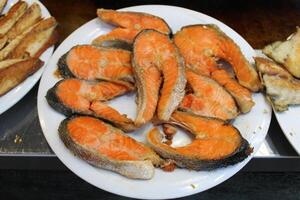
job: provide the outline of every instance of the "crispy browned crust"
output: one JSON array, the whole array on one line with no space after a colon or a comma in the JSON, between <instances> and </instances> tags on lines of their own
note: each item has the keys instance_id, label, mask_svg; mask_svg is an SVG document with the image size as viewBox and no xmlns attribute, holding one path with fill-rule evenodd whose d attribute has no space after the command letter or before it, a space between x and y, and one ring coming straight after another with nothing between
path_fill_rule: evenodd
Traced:
<instances>
[{"instance_id":1,"label":"crispy browned crust","mask_svg":"<svg viewBox=\"0 0 300 200\"><path fill-rule=\"evenodd\" d=\"M38 4L37 3L33 3L19 19L12 28L8 31L7 36L9 41L13 40L16 37L24 31L38 22L42 19L41 14L41 10Z\"/></svg>"},{"instance_id":2,"label":"crispy browned crust","mask_svg":"<svg viewBox=\"0 0 300 200\"><path fill-rule=\"evenodd\" d=\"M22 40L18 45L7 57L10 58L21 58L34 57L38 57L49 47L58 41L58 35L55 28L56 28L57 24L57 23L54 17L51 17L46 19L39 22ZM41 35L47 31L51 31L51 33L49 37L43 39L43 45L35 52L29 52L28 48L29 46L34 44L44 35Z\"/></svg>"},{"instance_id":3,"label":"crispy browned crust","mask_svg":"<svg viewBox=\"0 0 300 200\"><path fill-rule=\"evenodd\" d=\"M152 15L148 13L139 12L125 11L118 11L110 9L106 9L100 8L101 9L97 9L97 16L102 20L107 23L112 24L116 26L120 26L120 25L109 20L107 20L103 19L102 14L104 12L108 12L112 11L117 12L121 14L123 13L125 14L129 14L145 16L152 17L156 19L161 20L168 28L168 33L164 33L167 34L172 34L172 31L170 27L164 19L154 15Z\"/></svg>"},{"instance_id":4,"label":"crispy browned crust","mask_svg":"<svg viewBox=\"0 0 300 200\"><path fill-rule=\"evenodd\" d=\"M26 60L18 62L6 68L0 70L0 96L4 95L6 93L22 82L29 76L36 72L43 64L43 61L42 61L37 58L31 58Z\"/></svg>"},{"instance_id":5,"label":"crispy browned crust","mask_svg":"<svg viewBox=\"0 0 300 200\"><path fill-rule=\"evenodd\" d=\"M7 3L7 0L0 0L0 14L2 12L4 8Z\"/></svg>"},{"instance_id":6,"label":"crispy browned crust","mask_svg":"<svg viewBox=\"0 0 300 200\"><path fill-rule=\"evenodd\" d=\"M17 3L13 5L6 15L4 17L0 18L0 35L1 37L8 32L11 28L16 22L24 13L27 8L28 4L26 2L22 1L18 1Z\"/></svg>"}]
</instances>

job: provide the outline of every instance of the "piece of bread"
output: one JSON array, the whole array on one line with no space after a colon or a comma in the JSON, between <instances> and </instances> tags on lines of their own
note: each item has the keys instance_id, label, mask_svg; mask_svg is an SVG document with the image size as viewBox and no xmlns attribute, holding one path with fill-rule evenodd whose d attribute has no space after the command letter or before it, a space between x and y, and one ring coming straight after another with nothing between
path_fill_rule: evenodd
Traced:
<instances>
[{"instance_id":1,"label":"piece of bread","mask_svg":"<svg viewBox=\"0 0 300 200\"><path fill-rule=\"evenodd\" d=\"M267 96L276 110L280 112L287 110L289 105L295 105L300 104L300 81L296 79L284 69L273 61L263 58L256 57L255 60L257 68L264 86L265 86Z\"/></svg>"},{"instance_id":2,"label":"piece of bread","mask_svg":"<svg viewBox=\"0 0 300 200\"><path fill-rule=\"evenodd\" d=\"M98 119L87 116L73 116L62 121L59 127L59 135L64 144L72 153L96 167L113 171L132 179L151 179L154 174L154 166L160 165L162 161L156 153L148 147L123 133L122 131ZM93 125L93 129L89 127Z\"/></svg>"},{"instance_id":3,"label":"piece of bread","mask_svg":"<svg viewBox=\"0 0 300 200\"><path fill-rule=\"evenodd\" d=\"M7 32L8 41L10 41L12 40L27 29L35 24L39 21L41 20L41 11L40 7L37 3L33 3L19 19L11 29Z\"/></svg>"},{"instance_id":4,"label":"piece of bread","mask_svg":"<svg viewBox=\"0 0 300 200\"><path fill-rule=\"evenodd\" d=\"M26 34L26 35L17 46L17 47L13 49L10 53L7 58L21 58L34 57L38 57L48 48L54 44L58 41L58 35L56 31L57 23L54 17L50 17L41 21L33 27L31 31Z\"/></svg>"},{"instance_id":5,"label":"piece of bread","mask_svg":"<svg viewBox=\"0 0 300 200\"><path fill-rule=\"evenodd\" d=\"M298 27L297 26L297 31L285 41L278 41L266 46L263 50L263 53L277 62L281 64L293 75L298 78L300 78L300 28Z\"/></svg>"},{"instance_id":6,"label":"piece of bread","mask_svg":"<svg viewBox=\"0 0 300 200\"><path fill-rule=\"evenodd\" d=\"M18 1L17 3L12 6L8 12L4 17L0 18L0 37L2 37L10 30L20 17L24 14L26 10L28 5L26 2L22 1Z\"/></svg>"}]
</instances>

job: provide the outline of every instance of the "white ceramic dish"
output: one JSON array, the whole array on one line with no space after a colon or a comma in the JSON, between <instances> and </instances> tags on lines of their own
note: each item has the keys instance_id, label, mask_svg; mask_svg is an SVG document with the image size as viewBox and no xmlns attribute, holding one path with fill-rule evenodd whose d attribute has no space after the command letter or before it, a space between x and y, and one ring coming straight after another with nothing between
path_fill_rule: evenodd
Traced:
<instances>
[{"instance_id":1,"label":"white ceramic dish","mask_svg":"<svg viewBox=\"0 0 300 200\"><path fill-rule=\"evenodd\" d=\"M233 166L208 172L203 171L199 172L182 169L177 169L171 173L164 172L158 168L155 172L155 176L150 180L132 180L115 173L109 171L96 168L76 157L64 146L57 133L57 129L60 123L65 117L51 108L47 103L45 96L49 88L53 87L58 80L53 74L56 69L56 64L59 58L72 47L78 44L88 44L97 36L110 31L112 27L103 23L98 19L94 19L79 28L74 32L58 47L50 61L41 79L38 96L38 110L40 122L45 136L52 149L63 163L71 170L80 177L90 183L104 190L117 194L129 197L153 199L160 199L180 197L197 193L213 187L221 183L232 176L248 163L254 153L244 161ZM241 48L246 57L253 62L252 58L256 53L244 39L231 29L219 21L208 16L194 11L178 7L155 5L148 5L125 8L120 10L145 12L160 16L165 19L172 29L174 33L183 26L191 24L208 23L216 24L236 42ZM240 116L235 120L234 124L241 132L244 137L248 140L256 152L266 136L271 117L271 109L261 94L254 94L255 106L249 114ZM112 101L110 105L132 118L135 118L136 107L134 100L135 95L126 95ZM141 141L144 141L146 132L151 127L149 125L129 135ZM186 144L189 140L184 133L179 132L175 138L174 145L180 145Z\"/></svg>"},{"instance_id":2,"label":"white ceramic dish","mask_svg":"<svg viewBox=\"0 0 300 200\"><path fill-rule=\"evenodd\" d=\"M1 114L7 110L15 104L25 96L32 88L37 82L40 78L44 69L44 68L47 64L48 61L53 53L54 49L54 47L49 47L40 57L41 60L44 61L44 65L35 73L20 84L14 88L4 95L0 97L0 114ZM50 15L50 14L46 7L40 2L35 0L24 0L30 5L35 2L39 4L40 7L42 12L42 16L46 18L51 16ZM7 4L4 9L3 14L7 12L11 6L17 2L17 0L8 0Z\"/></svg>"},{"instance_id":3,"label":"white ceramic dish","mask_svg":"<svg viewBox=\"0 0 300 200\"><path fill-rule=\"evenodd\" d=\"M288 110L287 110L283 112L277 112L273 109L278 122L283 132L290 143L294 148L299 155L300 155L300 125L299 121L300 111L300 107L299 105L297 106L289 106ZM256 51L257 55L263 57L268 58L260 51Z\"/></svg>"}]
</instances>

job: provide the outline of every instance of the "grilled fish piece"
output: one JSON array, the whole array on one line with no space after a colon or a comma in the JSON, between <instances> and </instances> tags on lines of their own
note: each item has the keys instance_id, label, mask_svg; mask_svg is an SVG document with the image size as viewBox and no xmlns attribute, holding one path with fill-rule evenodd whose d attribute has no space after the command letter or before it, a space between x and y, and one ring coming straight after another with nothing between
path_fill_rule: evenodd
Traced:
<instances>
[{"instance_id":1,"label":"grilled fish piece","mask_svg":"<svg viewBox=\"0 0 300 200\"><path fill-rule=\"evenodd\" d=\"M226 35L215 25L193 25L184 27L179 31L175 34L174 38L175 44L176 44L185 60L187 67L199 74L209 76L213 71L218 70L217 63L216 61L219 59L223 59L229 62L232 66L239 83L243 86L249 89L254 92L259 90L261 86L257 73L255 69L247 60L242 53L240 49L237 44L235 44L233 40Z\"/></svg>"},{"instance_id":2,"label":"grilled fish piece","mask_svg":"<svg viewBox=\"0 0 300 200\"><path fill-rule=\"evenodd\" d=\"M80 158L97 167L113 171L132 179L151 179L154 174L154 166L160 165L161 160L155 152L143 144L126 135L120 130L109 125L98 119L86 116L70 117L62 121L59 127L59 135L67 148Z\"/></svg>"},{"instance_id":3,"label":"grilled fish piece","mask_svg":"<svg viewBox=\"0 0 300 200\"><path fill-rule=\"evenodd\" d=\"M9 60L0 61L0 70L8 67L23 60L26 60L24 59L7 59Z\"/></svg>"},{"instance_id":4,"label":"grilled fish piece","mask_svg":"<svg viewBox=\"0 0 300 200\"><path fill-rule=\"evenodd\" d=\"M107 34L101 35L94 40L92 44L96 45L103 46L103 44L107 46L109 42L113 47L117 44L123 43L123 47L125 46L127 50L133 42L134 39L139 32L145 29L153 29L161 32L165 34L170 34L171 30L168 25L163 19L156 16L145 13L135 12L118 11L112 10L102 9L98 9L97 12L98 17L103 21L113 25L118 26ZM119 45L116 46L121 47Z\"/></svg>"},{"instance_id":5,"label":"grilled fish piece","mask_svg":"<svg viewBox=\"0 0 300 200\"><path fill-rule=\"evenodd\" d=\"M31 58L29 59L23 60L16 62L12 62L10 63L14 63L9 66L5 66L7 67L0 69L0 96L4 95L6 93L22 82L28 77L37 71L43 64L43 62L37 58Z\"/></svg>"},{"instance_id":6,"label":"grilled fish piece","mask_svg":"<svg viewBox=\"0 0 300 200\"><path fill-rule=\"evenodd\" d=\"M255 59L256 65L258 69L263 83L266 89L266 93L273 105L276 110L280 112L287 110L289 105L300 105L300 80L296 79L283 68L272 61L264 58L256 57Z\"/></svg>"},{"instance_id":7,"label":"grilled fish piece","mask_svg":"<svg viewBox=\"0 0 300 200\"><path fill-rule=\"evenodd\" d=\"M253 100L252 99L252 95L250 91L244 87L239 84L234 77L233 77L226 71L222 69L215 71L211 73L211 78L218 82L221 85L230 93L235 100L239 108L239 109L242 113L246 113L250 111L251 109L255 104Z\"/></svg>"},{"instance_id":8,"label":"grilled fish piece","mask_svg":"<svg viewBox=\"0 0 300 200\"><path fill-rule=\"evenodd\" d=\"M152 119L157 106L157 115L160 120L167 121L170 117L172 113L178 106L184 96L186 82L184 70L184 63L180 55L175 46L167 35L166 35L154 30L144 30L139 33L134 42L133 49L133 55L132 64L135 76L138 96L137 101L137 116L135 122L137 126L143 125ZM161 81L161 73L163 76L163 85L160 91L160 98L159 96L159 92Z\"/></svg>"},{"instance_id":9,"label":"grilled fish piece","mask_svg":"<svg viewBox=\"0 0 300 200\"><path fill-rule=\"evenodd\" d=\"M58 65L60 72L64 78L74 77L87 80L107 80L117 82L122 82L126 81L130 82L134 82L132 69L131 64L131 52L125 50L104 48L97 47L90 45L79 45L74 47L68 52L60 58Z\"/></svg>"},{"instance_id":10,"label":"grilled fish piece","mask_svg":"<svg viewBox=\"0 0 300 200\"><path fill-rule=\"evenodd\" d=\"M191 144L181 147L173 147L163 143L162 140L162 136L157 128L152 129L147 136L147 140L151 147L163 158L174 160L177 166L194 170L210 170L235 164L243 160L248 157L252 150L249 146L249 143L244 139L236 128L229 124L224 123L224 121L220 120L192 115L185 112L176 111L172 115L170 123L176 124L190 131L195 137Z\"/></svg>"},{"instance_id":11,"label":"grilled fish piece","mask_svg":"<svg viewBox=\"0 0 300 200\"><path fill-rule=\"evenodd\" d=\"M125 131L128 132L132 131L136 129L132 120L128 119L126 115L122 115L117 111L109 106L101 102L109 100L133 90L133 87L127 87L129 86L110 82L92 82L76 79L63 79L47 92L46 98L48 102L51 107L67 116L74 114L79 114L92 115L99 118L106 120Z\"/></svg>"},{"instance_id":12,"label":"grilled fish piece","mask_svg":"<svg viewBox=\"0 0 300 200\"><path fill-rule=\"evenodd\" d=\"M268 45L263 49L263 53L277 62L281 64L293 75L298 78L300 78L300 28L298 27L297 26L297 31L285 41L278 41Z\"/></svg>"},{"instance_id":13,"label":"grilled fish piece","mask_svg":"<svg viewBox=\"0 0 300 200\"><path fill-rule=\"evenodd\" d=\"M188 111L193 113L197 115L209 117L218 118L224 120L230 120L236 118L239 113L234 100L232 97L223 87L213 80L205 76L199 75L195 73L190 70L186 70L186 75L187 81L189 85L193 90L193 94L189 94L185 96L179 107L180 110Z\"/></svg>"}]
</instances>

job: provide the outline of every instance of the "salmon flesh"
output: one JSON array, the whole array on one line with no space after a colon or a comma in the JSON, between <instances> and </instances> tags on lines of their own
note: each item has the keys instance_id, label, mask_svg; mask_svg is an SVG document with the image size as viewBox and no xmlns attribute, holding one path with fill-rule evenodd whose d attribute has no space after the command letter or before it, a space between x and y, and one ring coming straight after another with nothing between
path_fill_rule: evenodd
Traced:
<instances>
[{"instance_id":1,"label":"salmon flesh","mask_svg":"<svg viewBox=\"0 0 300 200\"><path fill-rule=\"evenodd\" d=\"M70 117L62 121L59 127L59 135L67 148L80 158L97 167L107 169L118 173L129 178L138 179L151 179L154 174L154 166L160 165L161 160L155 152L143 144L126 135L120 130L96 118L86 116Z\"/></svg>"},{"instance_id":2,"label":"salmon flesh","mask_svg":"<svg viewBox=\"0 0 300 200\"><path fill-rule=\"evenodd\" d=\"M74 77L87 80L105 80L117 82L123 81L134 82L132 69L131 64L131 52L125 50L105 48L101 47L97 47L90 45L79 45L74 47L68 52L60 58L58 65L60 72L64 78Z\"/></svg>"},{"instance_id":3,"label":"salmon flesh","mask_svg":"<svg viewBox=\"0 0 300 200\"><path fill-rule=\"evenodd\" d=\"M139 32L145 29L152 29L156 30L165 34L170 34L171 30L168 25L163 19L156 16L145 13L136 12L120 11L111 10L105 9L98 9L97 12L99 19L107 23L117 26L117 27L107 34L101 35L94 40L92 44L100 46L103 46L104 43L108 41L112 42L113 41L118 41L129 44L133 43L134 39Z\"/></svg>"},{"instance_id":4,"label":"salmon flesh","mask_svg":"<svg viewBox=\"0 0 300 200\"><path fill-rule=\"evenodd\" d=\"M91 82L83 80L75 79L64 79L59 81L55 86L48 91L46 97L49 105L59 112L63 113L65 115L69 116L73 114L78 114L91 115L105 120L111 123L120 128L126 132L132 131L136 129L132 120L121 114L117 111L103 102L124 94L133 90L133 88L128 87L125 85L109 82Z\"/></svg>"},{"instance_id":5,"label":"salmon flesh","mask_svg":"<svg viewBox=\"0 0 300 200\"><path fill-rule=\"evenodd\" d=\"M172 114L171 123L176 124L186 129L194 135L194 140L188 145L180 147L172 147L162 142L163 137L157 128L152 129L147 136L147 140L151 147L163 158L174 160L177 166L195 170L209 170L235 164L243 160L248 157L252 150L249 146L248 142L244 139L236 128L229 124L224 123L224 121L215 119L197 116L183 112L177 111Z\"/></svg>"},{"instance_id":6,"label":"salmon flesh","mask_svg":"<svg viewBox=\"0 0 300 200\"><path fill-rule=\"evenodd\" d=\"M255 69L247 60L242 53L238 45L234 43L234 41L227 36L215 25L192 25L184 27L179 31L175 34L174 39L175 43L179 49L186 62L186 66L197 73L208 76L214 71L218 69L217 62L219 59L223 59L230 63L240 84L254 92L259 90L261 86L258 75Z\"/></svg>"},{"instance_id":7,"label":"salmon flesh","mask_svg":"<svg viewBox=\"0 0 300 200\"><path fill-rule=\"evenodd\" d=\"M231 95L226 91L223 87L213 80L205 76L199 75L195 73L190 70L186 70L186 75L187 81L189 85L192 89L193 93L185 96L179 107L180 110L188 111L193 113L197 115L209 117L218 118L224 120L230 120L236 118L239 113L235 102Z\"/></svg>"},{"instance_id":8,"label":"salmon flesh","mask_svg":"<svg viewBox=\"0 0 300 200\"><path fill-rule=\"evenodd\" d=\"M252 95L250 91L246 88L239 84L234 77L233 77L226 71L222 69L215 71L211 73L211 78L218 82L221 85L230 93L235 100L239 108L239 109L242 113L246 113L250 111L255 104L253 100L252 99Z\"/></svg>"},{"instance_id":9,"label":"salmon flesh","mask_svg":"<svg viewBox=\"0 0 300 200\"><path fill-rule=\"evenodd\" d=\"M167 121L170 117L172 113L178 106L184 96L186 82L184 68L184 63L177 49L168 36L157 31L153 30L144 30L135 39L133 47L133 55L132 64L135 76L137 89L137 115L135 123L139 126L146 123L151 120L157 108L157 115L160 120ZM163 83L161 91L160 86L162 81L161 74L163 78Z\"/></svg>"}]
</instances>

